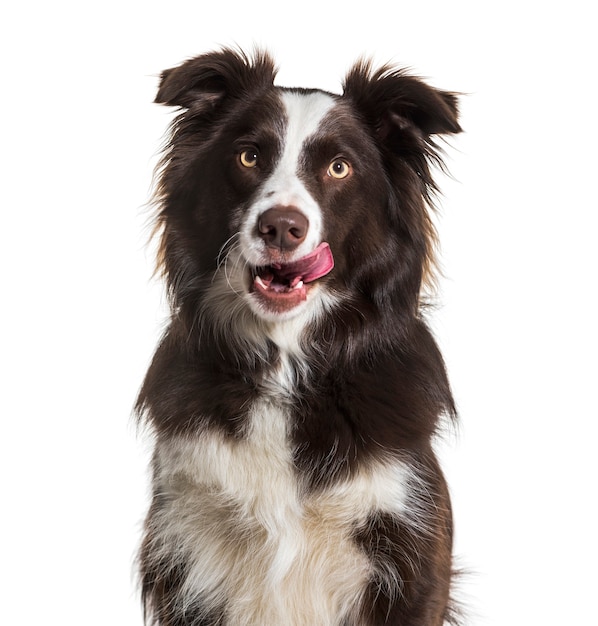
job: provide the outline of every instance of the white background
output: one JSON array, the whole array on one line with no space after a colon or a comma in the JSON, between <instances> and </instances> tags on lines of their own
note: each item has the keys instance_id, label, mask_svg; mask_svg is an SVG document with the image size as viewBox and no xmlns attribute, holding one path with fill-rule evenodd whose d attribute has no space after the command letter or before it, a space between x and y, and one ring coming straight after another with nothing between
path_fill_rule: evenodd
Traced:
<instances>
[{"instance_id":1,"label":"white background","mask_svg":"<svg viewBox=\"0 0 598 626\"><path fill-rule=\"evenodd\" d=\"M266 45L280 63L279 84L321 87L338 92L344 72L361 54L411 67L437 86L469 94L462 101L462 123L467 132L452 142L448 161L455 179L440 180L445 196L439 222L445 278L433 324L446 358L462 418L458 435L450 435L440 448L454 497L459 561L469 572L461 584L473 625L513 626L598 624L595 603L597 585L596 442L597 400L596 272L597 180L596 28L590 2L525 1L353 2L114 2L92 4L58 1L11 3L0 14L1 302L0 543L0 621L6 624L141 625L141 614L133 583L132 562L147 501L147 447L130 418L131 408L164 320L161 286L153 281L147 208L153 167L171 113L152 103L160 70L221 44Z\"/></svg>"}]
</instances>

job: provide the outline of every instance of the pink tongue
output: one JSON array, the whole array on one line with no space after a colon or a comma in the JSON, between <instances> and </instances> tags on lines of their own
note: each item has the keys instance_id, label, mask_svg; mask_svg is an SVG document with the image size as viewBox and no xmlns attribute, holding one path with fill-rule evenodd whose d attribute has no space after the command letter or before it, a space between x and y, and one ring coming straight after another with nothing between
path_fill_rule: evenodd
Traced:
<instances>
[{"instance_id":1,"label":"pink tongue","mask_svg":"<svg viewBox=\"0 0 598 626\"><path fill-rule=\"evenodd\" d=\"M329 273L334 266L334 260L329 245L324 241L310 254L294 262L288 264L282 265L277 264L272 266L276 271L277 276L285 280L289 280L292 286L296 284L301 280L305 283L311 282Z\"/></svg>"}]
</instances>

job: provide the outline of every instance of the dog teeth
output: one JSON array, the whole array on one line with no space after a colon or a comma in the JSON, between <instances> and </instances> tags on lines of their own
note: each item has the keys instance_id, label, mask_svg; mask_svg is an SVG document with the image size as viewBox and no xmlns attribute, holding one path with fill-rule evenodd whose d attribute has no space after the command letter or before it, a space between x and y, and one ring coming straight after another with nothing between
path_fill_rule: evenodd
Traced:
<instances>
[{"instance_id":1,"label":"dog teeth","mask_svg":"<svg viewBox=\"0 0 598 626\"><path fill-rule=\"evenodd\" d=\"M285 288L283 284L277 285L272 284L272 281L267 278L264 280L260 275L256 275L254 279L254 283L259 287L264 290L270 290L281 291L286 289L287 291L300 290L304 287L304 281L296 278L297 282L292 283Z\"/></svg>"}]
</instances>

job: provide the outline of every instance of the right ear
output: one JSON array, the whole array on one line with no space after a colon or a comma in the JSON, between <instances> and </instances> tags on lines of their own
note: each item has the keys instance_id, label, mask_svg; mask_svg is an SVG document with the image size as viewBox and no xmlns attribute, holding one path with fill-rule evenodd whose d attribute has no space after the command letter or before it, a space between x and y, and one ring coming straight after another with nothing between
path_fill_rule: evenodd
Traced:
<instances>
[{"instance_id":1,"label":"right ear","mask_svg":"<svg viewBox=\"0 0 598 626\"><path fill-rule=\"evenodd\" d=\"M220 51L199 56L189 60L178 67L166 70L162 73L159 89L154 102L184 108L211 108L226 96L239 97L251 91L272 86L276 73L274 62L268 54L258 50L251 59L240 51L225 48Z\"/></svg>"}]
</instances>

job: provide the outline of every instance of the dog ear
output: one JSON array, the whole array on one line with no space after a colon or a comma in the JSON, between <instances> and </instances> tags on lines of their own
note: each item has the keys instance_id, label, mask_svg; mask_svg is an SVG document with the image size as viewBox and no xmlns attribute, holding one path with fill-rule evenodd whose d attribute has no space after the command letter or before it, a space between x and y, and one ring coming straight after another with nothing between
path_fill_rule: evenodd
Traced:
<instances>
[{"instance_id":1,"label":"dog ear","mask_svg":"<svg viewBox=\"0 0 598 626\"><path fill-rule=\"evenodd\" d=\"M362 60L351 69L344 82L344 96L352 100L376 129L381 139L385 139L396 130L415 130L427 140L433 134L457 133L462 131L458 121L458 109L457 96L453 93L439 90L431 87L418 78L408 75L405 71L386 66L376 71L372 70L371 62Z\"/></svg>"},{"instance_id":2,"label":"dog ear","mask_svg":"<svg viewBox=\"0 0 598 626\"><path fill-rule=\"evenodd\" d=\"M159 89L154 102L184 108L209 108L214 106L226 96L239 97L248 92L272 86L276 73L274 62L268 54L258 50L251 59L240 51L225 48L220 51L206 54L189 60L178 67L166 70L162 73Z\"/></svg>"}]
</instances>

